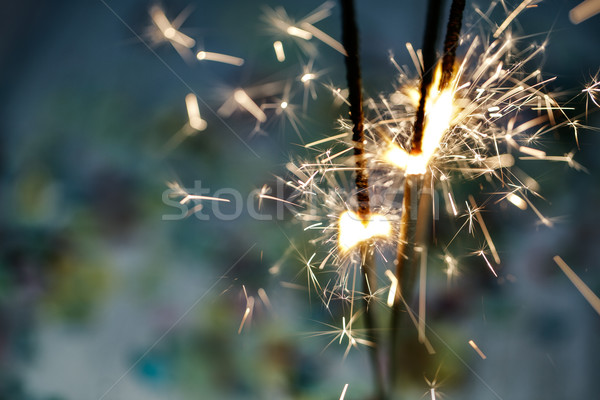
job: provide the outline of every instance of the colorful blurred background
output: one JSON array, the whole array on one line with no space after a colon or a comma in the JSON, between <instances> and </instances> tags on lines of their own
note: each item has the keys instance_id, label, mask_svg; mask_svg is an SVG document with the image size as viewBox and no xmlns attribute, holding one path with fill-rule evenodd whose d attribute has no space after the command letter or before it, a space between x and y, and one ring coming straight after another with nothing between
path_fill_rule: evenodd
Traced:
<instances>
[{"instance_id":1,"label":"colorful blurred background","mask_svg":"<svg viewBox=\"0 0 600 400\"><path fill-rule=\"evenodd\" d=\"M168 43L153 44L147 33L152 24L148 10L155 4L145 0L52 1L3 1L0 18L0 400L155 399L337 399L348 382L347 399L365 399L372 390L367 350L354 350L344 359L345 344L327 346L333 336L315 336L337 321L305 290L306 279L297 253L281 259L291 242L298 244L298 228L287 211L282 220L253 218L255 191L265 184L274 187L291 156L302 152L301 143L331 135L344 108L337 105L323 84L344 85L343 56L327 46L319 46L313 69L324 72L298 129L301 139L288 120L275 118L255 133L255 118L239 112L224 120L215 113L233 89L278 81L296 85L308 58L292 46L285 62L276 61L262 6L284 6L290 16L301 17L320 5L320 1L166 1L161 5L169 19L191 7L181 30L203 48L245 58L243 67L183 59ZM432 265L427 312L439 351L433 370L439 370L437 391L455 399L580 399L597 397L596 379L600 368L600 318L551 259L558 253L596 293L600 293L599 253L600 141L597 130L581 130L575 160L589 171L576 171L561 163L529 163L523 166L542 186L540 210L555 221L554 228L541 227L535 214L497 204L486 217L502 255L501 280L495 280L476 257L460 257L461 276L448 287L441 266ZM586 97L581 92L600 69L600 15L574 26L567 14L579 1L547 0L520 16L518 27L523 43L548 41L542 65L544 76L557 78L551 85L583 124L598 128L600 123L595 105L585 117ZM396 72L388 57L391 49L399 64L411 64L404 43L421 44L426 1L358 1L365 91L372 96L392 90ZM168 182L177 182L184 188L207 188L209 195L233 189L242 195L243 205L210 205L186 218L169 196ZM187 121L184 97L193 90L203 100L199 106L208 128L171 147ZM426 393L435 374L407 356L406 398L420 399ZM560 130L542 144L548 153L561 155L577 148L571 130ZM267 293L272 306L260 304L238 334L246 306L246 294ZM340 38L339 9L317 26L334 37ZM483 361L467 343L474 339L488 358ZM265 202L264 215L276 215L275 204ZM300 89L293 98L300 110L304 94ZM282 271L276 277L268 271L275 265ZM473 4L467 2L467 12L474 20ZM237 218L215 218L218 212ZM519 2L506 1L509 10Z\"/></svg>"}]
</instances>

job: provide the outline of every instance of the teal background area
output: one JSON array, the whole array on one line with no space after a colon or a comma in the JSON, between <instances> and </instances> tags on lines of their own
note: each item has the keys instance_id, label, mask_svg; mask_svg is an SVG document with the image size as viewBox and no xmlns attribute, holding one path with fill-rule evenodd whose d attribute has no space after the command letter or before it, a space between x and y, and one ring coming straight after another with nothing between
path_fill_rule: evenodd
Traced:
<instances>
[{"instance_id":1,"label":"teal background area","mask_svg":"<svg viewBox=\"0 0 600 400\"><path fill-rule=\"evenodd\" d=\"M181 29L205 49L239 56L247 60L243 67L183 60L169 44L146 47L136 35L147 41L150 2L137 0L36 1L0 2L0 399L20 400L141 399L338 399L345 384L350 383L345 399L366 399L371 391L368 352L363 348L344 358L345 343L328 345L333 336L316 336L339 322L305 291L282 286L281 280L305 286L301 257L293 253L283 260L281 276L269 274L291 244L301 242L300 230L286 211L282 220L261 221L251 217L246 199L265 184L274 187L290 159L303 152L300 144L331 135L344 108L336 106L321 83L344 86L344 57L321 44L314 68L325 73L317 86L318 100L310 101L298 136L287 121L273 117L259 136L252 133L256 120L240 111L223 122L215 113L232 90L278 80L294 84L294 102L300 109L304 94L297 81L308 58L290 44L287 61L278 64L272 52L273 39L261 18L261 5L284 6L291 17L301 17L321 4L317 1L164 1L163 6L170 19L190 5L193 9ZM463 274L448 288L439 262L432 264L427 313L440 350L434 365L424 366L407 356L406 398L420 399L439 366L438 390L450 399L580 399L597 397L596 377L600 364L600 318L551 259L558 253L595 292L600 295L599 249L600 205L598 108L591 104L586 118L583 88L600 69L600 15L575 26L568 21L568 11L579 2L548 0L518 18L523 43L549 40L543 59L543 75L558 77L550 86L592 130L581 130L576 158L590 173L576 171L561 163L530 163L523 167L542 184L540 210L556 222L552 230L540 225L535 214L497 203L485 216L502 256L502 282L494 280L478 258L468 256L471 246L459 257ZM399 64L411 64L404 43L420 46L425 15L425 1L357 1L365 93L371 96L392 91L396 71L387 58L391 50ZM243 196L242 215L232 220L215 219L215 209L228 215L236 212L234 206L206 204L207 221L193 216L178 220L179 208L164 201L168 181L190 188L235 189ZM188 121L183 97L193 89L204 102L199 105L209 127L168 152L164 146ZM238 331L246 305L242 284L254 298L262 287L269 295L273 310L261 303L240 335ZM547 153L561 155L577 148L570 131L562 130L542 144ZM340 39L339 7L316 27ZM488 357L482 361L466 343L473 338ZM478 184L470 182L457 189L464 196ZM275 215L276 205L265 202L265 212ZM475 18L467 1L468 21Z\"/></svg>"}]
</instances>

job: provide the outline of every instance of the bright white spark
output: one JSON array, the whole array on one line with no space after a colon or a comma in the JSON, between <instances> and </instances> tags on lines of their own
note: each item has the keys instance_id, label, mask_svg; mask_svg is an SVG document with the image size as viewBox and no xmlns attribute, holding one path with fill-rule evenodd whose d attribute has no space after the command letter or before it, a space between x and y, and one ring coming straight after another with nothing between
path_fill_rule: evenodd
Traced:
<instances>
[{"instance_id":1,"label":"bright white spark","mask_svg":"<svg viewBox=\"0 0 600 400\"><path fill-rule=\"evenodd\" d=\"M405 300L401 297L400 298L401 300L408 313L409 316L415 327L416 328L418 329L418 323L417 318L412 310L408 305ZM427 338L427 337L422 338L424 339L423 343L426 348L427 352L431 355L435 354L436 352L435 350Z\"/></svg>"},{"instance_id":2,"label":"bright white spark","mask_svg":"<svg viewBox=\"0 0 600 400\"><path fill-rule=\"evenodd\" d=\"M578 24L599 13L600 13L600 0L586 0L570 10L569 15L570 21L574 24Z\"/></svg>"},{"instance_id":3,"label":"bright white spark","mask_svg":"<svg viewBox=\"0 0 600 400\"><path fill-rule=\"evenodd\" d=\"M458 213L456 207L451 193L449 192L448 191L448 196L449 200L454 216L457 216Z\"/></svg>"},{"instance_id":4,"label":"bright white spark","mask_svg":"<svg viewBox=\"0 0 600 400\"><path fill-rule=\"evenodd\" d=\"M514 193L510 193L507 197L507 200L517 207L522 210L526 210L527 208L527 203L519 196Z\"/></svg>"},{"instance_id":5,"label":"bright white spark","mask_svg":"<svg viewBox=\"0 0 600 400\"><path fill-rule=\"evenodd\" d=\"M180 202L181 205L186 204L188 201L193 200L206 200L215 201L226 202L230 202L230 200L216 197L197 195L193 195L187 194Z\"/></svg>"},{"instance_id":6,"label":"bright white spark","mask_svg":"<svg viewBox=\"0 0 600 400\"><path fill-rule=\"evenodd\" d=\"M519 151L525 154L527 154L539 159L543 159L546 157L546 153L544 151L524 146L519 146Z\"/></svg>"},{"instance_id":7,"label":"bright white spark","mask_svg":"<svg viewBox=\"0 0 600 400\"><path fill-rule=\"evenodd\" d=\"M341 139L346 137L350 134L346 133L344 133L328 137L304 145L305 148L309 148L326 142Z\"/></svg>"},{"instance_id":8,"label":"bright white spark","mask_svg":"<svg viewBox=\"0 0 600 400\"><path fill-rule=\"evenodd\" d=\"M415 67L415 68L419 74L420 75L422 71L423 67L422 63L420 62L414 49L414 48L410 42L406 42L406 47L412 60Z\"/></svg>"},{"instance_id":9,"label":"bright white spark","mask_svg":"<svg viewBox=\"0 0 600 400\"><path fill-rule=\"evenodd\" d=\"M441 77L441 65L438 65L433 82L427 96L425 108L425 118L421 148L416 151L407 152L395 144L392 144L384 157L385 160L401 169L405 170L407 175L420 175L425 173L431 159L437 150L445 133L449 128L455 113L453 103L455 82L451 82L448 87L441 91L437 90Z\"/></svg>"},{"instance_id":10,"label":"bright white spark","mask_svg":"<svg viewBox=\"0 0 600 400\"><path fill-rule=\"evenodd\" d=\"M269 199L282 202L288 204L295 206L299 206L299 205L290 201L285 200L274 196L272 196L265 194L260 194L258 195L259 199Z\"/></svg>"},{"instance_id":11,"label":"bright white spark","mask_svg":"<svg viewBox=\"0 0 600 400\"><path fill-rule=\"evenodd\" d=\"M384 156L384 160L389 163L403 170L406 170L408 164L409 158L409 153L394 143L392 143L387 151Z\"/></svg>"},{"instance_id":12,"label":"bright white spark","mask_svg":"<svg viewBox=\"0 0 600 400\"><path fill-rule=\"evenodd\" d=\"M493 36L496 40L500 35L516 17L519 13L525 9L533 0L524 0L506 19L500 26L493 35Z\"/></svg>"},{"instance_id":13,"label":"bright white spark","mask_svg":"<svg viewBox=\"0 0 600 400\"><path fill-rule=\"evenodd\" d=\"M547 115L544 115L530 120L520 125L511 132L513 136L525 131L530 128L538 125L543 122L544 122L548 119Z\"/></svg>"},{"instance_id":14,"label":"bright white spark","mask_svg":"<svg viewBox=\"0 0 600 400\"><path fill-rule=\"evenodd\" d=\"M274 41L273 45L277 60L280 62L284 62L286 57L285 56L283 45L281 41Z\"/></svg>"},{"instance_id":15,"label":"bright white spark","mask_svg":"<svg viewBox=\"0 0 600 400\"><path fill-rule=\"evenodd\" d=\"M385 237L389 236L392 230L391 224L385 216L376 214L371 214L368 223L365 224L361 218L355 213L351 211L344 211L339 218L338 229L338 239L340 250L344 253L358 244L375 237Z\"/></svg>"},{"instance_id":16,"label":"bright white spark","mask_svg":"<svg viewBox=\"0 0 600 400\"><path fill-rule=\"evenodd\" d=\"M243 89L237 89L234 93L234 98L236 102L250 113L260 122L265 122L267 118L265 113L262 110L248 95Z\"/></svg>"},{"instance_id":17,"label":"bright white spark","mask_svg":"<svg viewBox=\"0 0 600 400\"><path fill-rule=\"evenodd\" d=\"M391 308L394 304L396 293L398 289L398 281L394 274L389 270L385 270L385 274L391 282L389 289L389 291L387 301L387 305Z\"/></svg>"},{"instance_id":18,"label":"bright white spark","mask_svg":"<svg viewBox=\"0 0 600 400\"><path fill-rule=\"evenodd\" d=\"M515 161L513 156L510 154L502 154L485 159L484 163L487 168L491 170L502 168L508 168L513 166Z\"/></svg>"},{"instance_id":19,"label":"bright white spark","mask_svg":"<svg viewBox=\"0 0 600 400\"><path fill-rule=\"evenodd\" d=\"M564 261L561 257L557 255L553 259L555 262L576 287L584 297L595 310L600 315L600 299L577 275Z\"/></svg>"},{"instance_id":20,"label":"bright white spark","mask_svg":"<svg viewBox=\"0 0 600 400\"><path fill-rule=\"evenodd\" d=\"M315 27L311 24L305 22L300 25L304 31L312 35L316 38L340 53L346 56L347 54L342 44L340 43L324 32Z\"/></svg>"},{"instance_id":21,"label":"bright white spark","mask_svg":"<svg viewBox=\"0 0 600 400\"><path fill-rule=\"evenodd\" d=\"M589 85L584 89L582 91L583 93L587 93L589 99L598 107L600 107L600 104L598 100L598 96L600 95L600 81L596 81L597 77L594 77L594 79L593 83ZM587 111L587 100L586 102L586 113Z\"/></svg>"},{"instance_id":22,"label":"bright white spark","mask_svg":"<svg viewBox=\"0 0 600 400\"><path fill-rule=\"evenodd\" d=\"M254 303L255 301L253 296L248 296L247 299L247 303L246 307L240 326L238 330L238 334L240 334L246 322L250 317L254 308ZM244 287L244 291L245 293L245 289Z\"/></svg>"},{"instance_id":23,"label":"bright white spark","mask_svg":"<svg viewBox=\"0 0 600 400\"><path fill-rule=\"evenodd\" d=\"M498 276L496 272L490 262L487 258L484 251L480 251L479 253L484 259L488 267L496 278L498 278Z\"/></svg>"},{"instance_id":24,"label":"bright white spark","mask_svg":"<svg viewBox=\"0 0 600 400\"><path fill-rule=\"evenodd\" d=\"M261 300L266 307L267 308L272 311L273 311L273 308L269 298L266 292L263 288L259 288L257 292Z\"/></svg>"},{"instance_id":25,"label":"bright white spark","mask_svg":"<svg viewBox=\"0 0 600 400\"><path fill-rule=\"evenodd\" d=\"M354 149L353 147L350 147L348 148L330 156L322 160L323 163L326 163L348 152Z\"/></svg>"},{"instance_id":26,"label":"bright white spark","mask_svg":"<svg viewBox=\"0 0 600 400\"><path fill-rule=\"evenodd\" d=\"M542 214L541 213L527 197L524 198L524 199L538 217L543 224L548 227L552 227L553 226L553 222Z\"/></svg>"},{"instance_id":27,"label":"bright white spark","mask_svg":"<svg viewBox=\"0 0 600 400\"><path fill-rule=\"evenodd\" d=\"M203 60L219 62L236 66L240 66L244 64L244 59L237 57L219 53L202 51L199 51L195 57L200 61L205 61Z\"/></svg>"},{"instance_id":28,"label":"bright white spark","mask_svg":"<svg viewBox=\"0 0 600 400\"><path fill-rule=\"evenodd\" d=\"M189 49L195 45L195 40L177 30L171 23L167 18L164 12L161 8L157 6L153 6L150 11L151 18L156 26L167 40L176 43Z\"/></svg>"},{"instance_id":29,"label":"bright white spark","mask_svg":"<svg viewBox=\"0 0 600 400\"><path fill-rule=\"evenodd\" d=\"M473 212L478 222L486 240L491 251L494 259L497 264L501 263L498 253L483 219L480 213L476 203L472 195L469 195L469 200L473 208Z\"/></svg>"},{"instance_id":30,"label":"bright white spark","mask_svg":"<svg viewBox=\"0 0 600 400\"><path fill-rule=\"evenodd\" d=\"M446 268L445 272L447 276L447 281L450 282L452 278L454 278L458 273L458 268L456 259L449 254L444 255L444 261L447 267Z\"/></svg>"},{"instance_id":31,"label":"bright white spark","mask_svg":"<svg viewBox=\"0 0 600 400\"><path fill-rule=\"evenodd\" d=\"M421 152L416 154L411 154L407 165L406 174L425 174L428 163L438 148L441 140L445 132L449 129L454 112L454 106L453 102L454 94L453 92L454 82L450 83L447 88L440 92L437 90L441 77L441 66L438 66L433 84L427 97L425 108L426 113L421 148Z\"/></svg>"},{"instance_id":32,"label":"bright white spark","mask_svg":"<svg viewBox=\"0 0 600 400\"><path fill-rule=\"evenodd\" d=\"M307 83L312 80L315 79L316 75L313 73L306 73L302 75L300 79L302 83Z\"/></svg>"},{"instance_id":33,"label":"bright white spark","mask_svg":"<svg viewBox=\"0 0 600 400\"><path fill-rule=\"evenodd\" d=\"M469 340L469 344L478 354L481 358L485 360L487 358L485 354L481 351L477 345L473 340Z\"/></svg>"},{"instance_id":34,"label":"bright white spark","mask_svg":"<svg viewBox=\"0 0 600 400\"><path fill-rule=\"evenodd\" d=\"M309 40L312 39L313 35L311 33L304 30L296 27L294 26L289 26L286 30L287 33L292 36L298 37L305 40Z\"/></svg>"},{"instance_id":35,"label":"bright white spark","mask_svg":"<svg viewBox=\"0 0 600 400\"><path fill-rule=\"evenodd\" d=\"M206 121L201 118L198 102L196 95L190 92L185 98L186 105L189 121L189 125L194 129L198 131L202 131L206 129L207 125Z\"/></svg>"},{"instance_id":36,"label":"bright white spark","mask_svg":"<svg viewBox=\"0 0 600 400\"><path fill-rule=\"evenodd\" d=\"M341 394L339 400L344 400L349 384L347 382L344 386Z\"/></svg>"}]
</instances>

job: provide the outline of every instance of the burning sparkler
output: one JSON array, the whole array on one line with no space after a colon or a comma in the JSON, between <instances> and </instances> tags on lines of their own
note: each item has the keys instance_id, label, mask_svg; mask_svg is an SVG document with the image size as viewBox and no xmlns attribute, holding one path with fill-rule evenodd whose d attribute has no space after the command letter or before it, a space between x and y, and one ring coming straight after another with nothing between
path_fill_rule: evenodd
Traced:
<instances>
[{"instance_id":1,"label":"burning sparkler","mask_svg":"<svg viewBox=\"0 0 600 400\"><path fill-rule=\"evenodd\" d=\"M368 252L379 252L385 260L386 246L396 243L399 264L413 256L421 267L421 282L418 316L408 313L413 318L422 342L426 342L424 297L427 260L426 244L428 220L424 213L432 213L433 190L439 185L444 193L443 200L451 217L460 218L466 210L468 218L461 228L482 234L486 247L475 253L495 278L499 276L498 267L501 262L495 243L482 214L483 207L471 196L466 204L456 199L451 183L458 178L471 179L483 176L490 183L495 182L508 190L498 196L522 210L532 208L544 225L552 226L551 219L539 212L530 196L538 196L539 184L515 167L515 153L523 154L520 159L564 161L574 167L572 159L549 155L534 146L537 139L559 127L567 127L573 124L562 107L543 88L551 79L544 80L539 70L526 74L525 68L545 47L528 47L518 60L513 57L518 41L510 31L510 24L530 3L524 2L513 9L493 33L493 40L488 43L470 30L463 35L458 64L450 57L438 63L420 105L420 78L411 78L405 67L399 67L399 85L391 96L366 100L376 115L364 122L364 140L356 132L360 111L352 110L352 125L342 121L341 129L346 132L354 128L354 141L352 147L345 142L349 135L344 133L307 144L306 148L317 153L314 159L300 163L293 171L299 181L286 181L295 191L294 202L307 209L297 211L297 218L307 223L307 229L322 235L313 242L329 247L318 269L333 265L339 274L339 282L322 285L326 304L333 298L346 299L349 304L350 316L354 315L353 304L359 297L400 307L411 305L410 276L406 283L402 273L391 276L385 291L378 291L374 284L359 291L354 278L354 265L364 266ZM458 21L450 23L448 37L455 37L445 43L445 55L456 51L463 2L456 2ZM444 260L449 282L458 274L458 264L448 251L452 239L446 246ZM413 119L419 108L423 108L422 135L417 141L413 135ZM356 174L357 190L339 184L349 171ZM415 211L411 211L412 195L419 200ZM415 69L421 71L421 62L415 52ZM491 7L482 15L488 20L495 8ZM355 167L349 162L352 150L357 158ZM416 232L410 230L416 215ZM363 103L351 97L349 104ZM404 200L399 208L396 200L399 196ZM378 300L376 292L388 298ZM417 243L416 251L408 251ZM398 186L405 189L398 194ZM345 292L356 293L346 297Z\"/></svg>"},{"instance_id":2,"label":"burning sparkler","mask_svg":"<svg viewBox=\"0 0 600 400\"><path fill-rule=\"evenodd\" d=\"M435 56L435 29L439 24L439 9L431 6L424 51L415 51L411 44L406 44L416 72L390 58L400 74L392 94L363 101L358 56L358 37L352 1L343 0L343 45L313 25L330 15L334 3L328 2L300 20L291 19L283 8L265 9L265 20L277 38L272 45L277 62L288 62L287 43L293 40L310 58L293 83L304 89L304 108L309 97L316 98L315 81L322 74L313 70L316 39L345 55L348 89L330 86L333 99L350 107L350 121L340 119L340 132L304 145L312 157L288 163L291 178L281 180L295 193L286 199L271 195L266 185L259 193L259 200L279 201L293 207L295 216L313 236L314 251L302 260L308 284L328 308L333 300L343 303L342 327L333 327L334 341L348 339L346 352L359 345L371 346L380 400L385 398L388 384L383 377L376 308L391 307L391 381L395 380L401 312L415 324L419 340L432 354L435 350L427 338L426 301L428 254L435 252L428 242L432 216L437 212L435 199L438 188L449 218L462 222L455 236L443 244L441 255L449 283L459 275L459 262L449 251L459 232L481 235L481 242L473 254L491 277L498 278L502 275L500 255L484 217L488 200L478 202L472 194L461 200L452 182L481 178L494 188L498 202L507 202L523 211L531 209L546 227L554 223L537 208L540 184L515 166L515 160L563 162L573 169L585 169L574 160L574 154L552 155L536 147L540 139L559 128L571 128L576 138L578 122L570 119L566 111L545 88L554 78L545 78L538 68L528 68L547 44L519 49L519 38L511 32L511 23L534 2L525 0L507 12L499 24L492 23L496 1L486 10L474 9L482 21L494 27L483 36L470 27L461 31L465 1L453 0L441 58ZM218 113L227 118L239 109L255 118L257 130L275 115L285 115L300 137L300 123L293 111L291 83L274 83L255 88L235 88ZM191 48L194 44L178 31L180 24L168 21L160 9L153 8L152 17L163 38L175 46ZM190 127L200 132L206 125L191 94L187 100ZM241 66L244 59L200 50L196 58ZM239 328L240 333L252 315L255 298L245 293L246 307ZM598 84L596 80L584 90L590 101L598 105ZM376 255L386 264L384 286L378 277ZM418 310L413 312L413 285L419 277ZM472 339L468 343L483 359L487 358ZM335 271L336 279L322 278L322 273ZM181 193L185 201L195 199L192 194ZM437 398L434 386L430 390L431 399ZM272 267L273 274L279 273L280 264ZM556 261L573 281L570 272ZM364 327L358 336L360 320ZM223 201L214 198L198 200Z\"/></svg>"}]
</instances>

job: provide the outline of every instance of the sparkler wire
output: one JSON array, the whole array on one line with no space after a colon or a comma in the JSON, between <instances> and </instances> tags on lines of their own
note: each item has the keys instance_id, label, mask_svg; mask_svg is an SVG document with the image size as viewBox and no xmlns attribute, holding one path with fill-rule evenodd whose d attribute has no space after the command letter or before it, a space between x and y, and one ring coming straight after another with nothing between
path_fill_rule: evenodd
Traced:
<instances>
[{"instance_id":1,"label":"sparkler wire","mask_svg":"<svg viewBox=\"0 0 600 400\"><path fill-rule=\"evenodd\" d=\"M429 0L427 13L425 30L422 49L423 59L423 67L421 84L420 89L420 99L415 121L411 153L416 154L421 153L421 147L424 129L425 105L429 88L433 80L433 74L436 61L436 53L435 49L439 30L439 25L441 5L442 0Z\"/></svg>"},{"instance_id":2,"label":"sparkler wire","mask_svg":"<svg viewBox=\"0 0 600 400\"><path fill-rule=\"evenodd\" d=\"M429 228L431 224L432 208L433 177L431 171L427 171L423 176L421 190L419 198L415 236L414 242L416 246L423 248L427 243ZM410 276L405 291L407 300L412 298L412 290L416 276L416 269L417 260L413 258L413 267L410 271Z\"/></svg>"},{"instance_id":3,"label":"sparkler wire","mask_svg":"<svg viewBox=\"0 0 600 400\"><path fill-rule=\"evenodd\" d=\"M407 304L411 301L418 263L416 257L410 258L409 254L417 254L410 247L412 230L414 227L414 246L422 248L426 245L432 213L431 205L432 201L433 179L432 172L428 169L422 177L406 176L405 181L401 226L396 263L396 275L400 292L395 299L392 312L392 325L390 341L392 345L392 356L390 366L390 373L394 386L398 381L399 363L401 358L399 340L399 336L401 321L399 296L400 294ZM411 154L419 154L421 150L425 118L425 106L428 92L433 80L433 71L435 63L435 44L437 37L439 23L440 1L436 0L430 0L426 24L426 28L423 46L423 58L424 68L421 84L421 95L415 121L412 142ZM456 49L458 45L462 23L462 17L465 6L465 0L453 0L451 6L444 42L444 51L442 61L442 75L437 90L442 91L451 82L454 72ZM411 221L411 192L417 189L419 179L421 183L421 192L418 196L418 211L416 223L413 228ZM409 270L405 270L405 260L411 260L412 264ZM421 253L421 257L426 257L425 253Z\"/></svg>"},{"instance_id":4,"label":"sparkler wire","mask_svg":"<svg viewBox=\"0 0 600 400\"><path fill-rule=\"evenodd\" d=\"M441 91L450 83L454 70L456 52L459 42L459 37L462 24L462 18L466 0L453 0L451 6L444 44L444 51L442 61L442 75L439 87Z\"/></svg>"},{"instance_id":5,"label":"sparkler wire","mask_svg":"<svg viewBox=\"0 0 600 400\"><path fill-rule=\"evenodd\" d=\"M345 59L349 94L348 98L350 105L350 117L353 124L353 132L354 152L356 167L356 180L358 207L358 214L364 222L368 219L370 212L369 201L367 165L364 153L364 121L362 87L359 59L358 30L355 19L354 5L352 0L342 0L343 36L343 44L347 52Z\"/></svg>"},{"instance_id":6,"label":"sparkler wire","mask_svg":"<svg viewBox=\"0 0 600 400\"><path fill-rule=\"evenodd\" d=\"M410 297L407 297L408 285L413 279L406 279L407 275L411 276L415 274L405 270L405 261L410 258L413 229L411 218L411 209L412 191L417 188L419 177L408 175L405 176L401 223L396 262L396 276L400 293L397 293L392 309L390 337L391 348L390 375L393 387L398 384L399 363L401 356L400 352L401 312L402 303L399 296L403 297L406 302L410 302ZM436 44L439 31L441 7L442 0L429 0L422 48L423 56L423 69L421 77L420 98L413 128L411 155L421 153L425 116L425 106L428 92L433 80L433 73L436 60Z\"/></svg>"},{"instance_id":7,"label":"sparkler wire","mask_svg":"<svg viewBox=\"0 0 600 400\"><path fill-rule=\"evenodd\" d=\"M390 337L391 354L390 363L390 376L393 387L398 381L400 354L400 339L399 335L402 316L401 310L402 304L409 300L402 301L405 295L406 288L405 269L405 262L409 259L412 248L410 244L412 240L411 203L413 186L416 180L414 176L406 176L405 180L401 215L399 239L397 248L396 269L395 275L398 283L393 305L392 310Z\"/></svg>"},{"instance_id":8,"label":"sparkler wire","mask_svg":"<svg viewBox=\"0 0 600 400\"><path fill-rule=\"evenodd\" d=\"M365 139L364 132L364 117L362 105L363 101L359 56L358 29L355 17L355 9L353 0L341 0L342 18L342 40L346 53L345 61L349 94L348 98L350 106L350 117L353 125L352 129L353 133L354 154L356 169L355 183L357 189L358 215L366 226L370 220L370 207L369 200L367 163L364 146ZM374 345L371 350L371 358L373 365L373 371L376 384L377 398L382 400L386 398L382 364L380 360L380 354L379 343L375 329L376 325L374 310L369 304L369 293L375 293L377 284L374 254L369 240L360 245L360 258L364 287L367 298L365 306L365 324L368 338Z\"/></svg>"}]
</instances>

